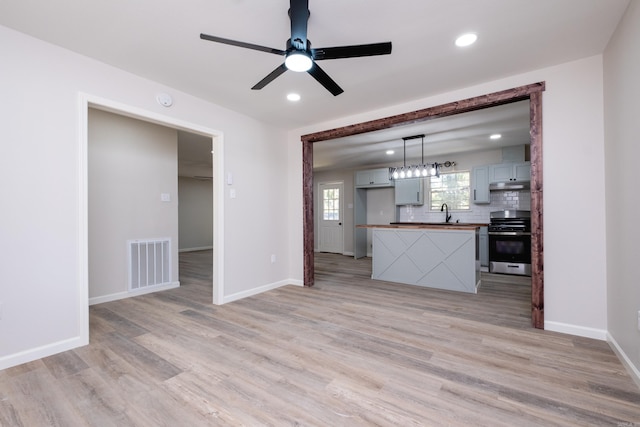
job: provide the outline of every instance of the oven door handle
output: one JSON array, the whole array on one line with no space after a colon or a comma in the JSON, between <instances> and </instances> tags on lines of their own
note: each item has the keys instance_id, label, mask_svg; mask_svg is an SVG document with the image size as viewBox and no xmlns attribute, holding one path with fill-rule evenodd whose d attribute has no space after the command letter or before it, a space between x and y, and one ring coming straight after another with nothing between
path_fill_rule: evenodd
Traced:
<instances>
[{"instance_id":1,"label":"oven door handle","mask_svg":"<svg viewBox=\"0 0 640 427\"><path fill-rule=\"evenodd\" d=\"M489 231L487 235L502 236L529 236L532 234L529 232L512 231L498 232L493 232Z\"/></svg>"}]
</instances>

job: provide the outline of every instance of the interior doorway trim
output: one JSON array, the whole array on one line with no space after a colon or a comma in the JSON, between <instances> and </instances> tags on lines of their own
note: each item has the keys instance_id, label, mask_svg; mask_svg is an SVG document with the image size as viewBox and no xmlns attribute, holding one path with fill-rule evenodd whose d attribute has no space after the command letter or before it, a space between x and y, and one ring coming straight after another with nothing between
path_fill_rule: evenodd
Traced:
<instances>
[{"instance_id":1,"label":"interior doorway trim","mask_svg":"<svg viewBox=\"0 0 640 427\"><path fill-rule=\"evenodd\" d=\"M79 185L78 191L79 209L78 249L79 281L80 285L78 303L81 341L87 345L89 341L89 295L88 272L88 124L88 108L93 108L172 128L202 135L212 139L213 185L213 293L212 304L220 304L224 302L224 229L224 182L223 178L224 156L224 137L223 132L179 119L85 93L79 93L78 163Z\"/></svg>"},{"instance_id":2,"label":"interior doorway trim","mask_svg":"<svg viewBox=\"0 0 640 427\"><path fill-rule=\"evenodd\" d=\"M318 132L301 136L303 163L303 241L304 286L314 286L314 222L313 199L313 143L338 138L400 126L482 109L529 99L530 103L531 182L532 264L532 287L531 308L532 324L535 328L544 329L544 288L543 265L543 221L542 138L542 93L545 89L545 82L531 84L402 114Z\"/></svg>"}]
</instances>

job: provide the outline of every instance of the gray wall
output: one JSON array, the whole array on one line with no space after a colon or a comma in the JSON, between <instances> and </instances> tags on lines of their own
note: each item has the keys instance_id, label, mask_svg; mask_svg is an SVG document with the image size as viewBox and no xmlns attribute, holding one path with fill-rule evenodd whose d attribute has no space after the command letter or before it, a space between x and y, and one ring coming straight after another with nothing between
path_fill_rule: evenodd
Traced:
<instances>
[{"instance_id":1,"label":"gray wall","mask_svg":"<svg viewBox=\"0 0 640 427\"><path fill-rule=\"evenodd\" d=\"M606 202L607 268L607 320L609 334L635 367L636 375L640 375L640 332L638 328L638 313L640 309L640 284L638 278L638 271L640 232L637 216L640 211L640 198L638 194L638 160L640 156L640 145L638 141L638 95L640 91L640 44L640 1L632 0L626 14L605 51L604 63L606 199L594 193L594 203ZM589 263L598 260L584 260Z\"/></svg>"},{"instance_id":2,"label":"gray wall","mask_svg":"<svg viewBox=\"0 0 640 427\"><path fill-rule=\"evenodd\" d=\"M178 282L178 233L177 130L94 109L89 109L88 145L89 275L89 297L94 298L120 294L128 290L128 274L127 239L171 238L172 264L171 281ZM171 202L161 202L161 193L169 193Z\"/></svg>"},{"instance_id":3,"label":"gray wall","mask_svg":"<svg viewBox=\"0 0 640 427\"><path fill-rule=\"evenodd\" d=\"M179 250L182 251L206 249L213 247L213 185L212 181L201 180L185 177L178 177L179 206Z\"/></svg>"}]
</instances>

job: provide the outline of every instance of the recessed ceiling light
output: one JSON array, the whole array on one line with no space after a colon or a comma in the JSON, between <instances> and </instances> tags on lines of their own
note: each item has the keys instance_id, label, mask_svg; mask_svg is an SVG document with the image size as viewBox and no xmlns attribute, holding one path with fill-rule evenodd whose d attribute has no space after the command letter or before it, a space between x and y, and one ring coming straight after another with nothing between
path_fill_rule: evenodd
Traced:
<instances>
[{"instance_id":1,"label":"recessed ceiling light","mask_svg":"<svg viewBox=\"0 0 640 427\"><path fill-rule=\"evenodd\" d=\"M473 33L469 33L461 35L457 38L455 42L456 46L463 47L468 46L476 42L477 38L477 35Z\"/></svg>"},{"instance_id":2,"label":"recessed ceiling light","mask_svg":"<svg viewBox=\"0 0 640 427\"><path fill-rule=\"evenodd\" d=\"M301 98L299 94L295 93L290 93L287 95L287 99L290 101L299 101Z\"/></svg>"},{"instance_id":3,"label":"recessed ceiling light","mask_svg":"<svg viewBox=\"0 0 640 427\"><path fill-rule=\"evenodd\" d=\"M391 155L394 154L394 150L387 150L386 153L387 155Z\"/></svg>"},{"instance_id":4,"label":"recessed ceiling light","mask_svg":"<svg viewBox=\"0 0 640 427\"><path fill-rule=\"evenodd\" d=\"M503 136L500 134L492 134L491 136L490 134L490 139L495 140L499 139Z\"/></svg>"}]
</instances>

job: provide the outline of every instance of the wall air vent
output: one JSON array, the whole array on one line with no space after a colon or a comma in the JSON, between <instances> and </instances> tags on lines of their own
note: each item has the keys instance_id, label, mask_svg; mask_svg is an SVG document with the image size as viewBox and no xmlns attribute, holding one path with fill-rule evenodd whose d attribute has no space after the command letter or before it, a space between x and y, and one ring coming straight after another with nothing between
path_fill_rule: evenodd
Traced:
<instances>
[{"instance_id":1,"label":"wall air vent","mask_svg":"<svg viewBox=\"0 0 640 427\"><path fill-rule=\"evenodd\" d=\"M132 291L157 286L169 284L171 281L171 261L170 238L164 238L160 239L128 240L129 264L129 290Z\"/></svg>"}]
</instances>

